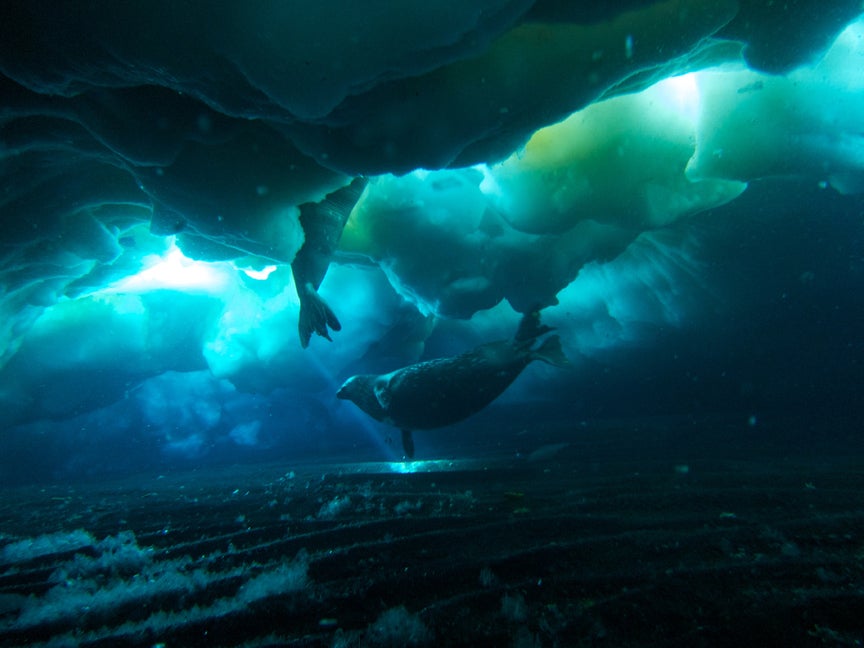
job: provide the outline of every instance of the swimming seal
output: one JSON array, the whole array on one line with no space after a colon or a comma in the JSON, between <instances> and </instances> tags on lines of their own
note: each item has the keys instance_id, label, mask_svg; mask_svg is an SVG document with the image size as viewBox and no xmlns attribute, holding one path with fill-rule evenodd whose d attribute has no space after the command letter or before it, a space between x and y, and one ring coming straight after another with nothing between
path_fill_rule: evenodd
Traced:
<instances>
[{"instance_id":1,"label":"swimming seal","mask_svg":"<svg viewBox=\"0 0 864 648\"><path fill-rule=\"evenodd\" d=\"M483 409L503 392L533 360L540 360L556 366L565 366L569 363L562 350L559 336L552 335L535 348L536 339L554 329L540 324L539 312L535 311L523 316L514 339L484 344L458 356L416 363L386 374L378 375L363 374L350 377L338 391L337 397L351 401L372 418L401 428L404 453L410 459L414 453L412 431L442 427L462 420Z\"/></svg>"}]
</instances>

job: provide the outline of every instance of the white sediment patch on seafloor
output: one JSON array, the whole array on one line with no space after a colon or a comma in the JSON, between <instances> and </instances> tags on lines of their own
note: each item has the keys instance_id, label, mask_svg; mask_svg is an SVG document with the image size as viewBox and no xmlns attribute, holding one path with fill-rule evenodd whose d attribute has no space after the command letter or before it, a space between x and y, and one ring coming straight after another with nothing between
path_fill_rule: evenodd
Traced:
<instances>
[{"instance_id":1,"label":"white sediment patch on seafloor","mask_svg":"<svg viewBox=\"0 0 864 648\"><path fill-rule=\"evenodd\" d=\"M48 581L54 585L42 595L22 598L17 617L6 616L0 624L0 630L24 630L47 624L74 623L79 617L107 621L97 630L73 632L78 641L94 641L140 634L145 631L158 632L199 620L220 617L242 609L258 600L300 591L308 585L308 554L302 549L293 560L261 565L242 565L215 572L223 553L216 552L194 559L190 557L162 559L155 548L139 546L133 532L125 531L97 542L87 531L77 531L71 534L52 534L14 543L5 555L21 562L74 547L92 549L86 553L78 553L56 566ZM242 581L232 596L219 598L209 605L167 611L159 609L161 597L183 594L195 594L214 586L238 581ZM143 619L109 628L107 620L113 612L129 604L140 604L156 610ZM54 645L62 645L63 635L52 639Z\"/></svg>"}]
</instances>

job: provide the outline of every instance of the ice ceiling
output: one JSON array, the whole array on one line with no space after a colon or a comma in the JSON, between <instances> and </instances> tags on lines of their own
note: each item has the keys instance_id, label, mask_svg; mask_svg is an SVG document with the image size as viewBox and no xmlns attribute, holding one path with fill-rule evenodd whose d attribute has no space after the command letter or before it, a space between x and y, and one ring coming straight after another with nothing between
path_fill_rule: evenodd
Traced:
<instances>
[{"instance_id":1,"label":"ice ceiling","mask_svg":"<svg viewBox=\"0 0 864 648\"><path fill-rule=\"evenodd\" d=\"M265 442L264 395L278 393L301 428L322 419L308 394L330 394L338 377L359 368L384 371L418 359L435 325L448 333L435 350L454 353L478 341L509 336L519 311L561 303L547 318L561 329L571 358L632 339L645 322L674 326L686 313L685 288L699 262L682 224L688 217L736 200L757 178L795 177L847 195L864 191L864 27L861 1L765 3L761 0L632 0L614 3L507 0L354 3L341 1L216 5L208 2L64 3L31 1L0 6L0 153L2 233L0 255L0 425L7 427L101 411L122 400L140 403L134 416L113 418L114 425L147 425L178 452L200 452L217 426L238 446ZM319 201L359 176L370 179L348 221L321 291L345 326L332 345L317 338L305 352L297 340L298 303L289 266L304 242L299 206Z\"/></svg>"}]
</instances>

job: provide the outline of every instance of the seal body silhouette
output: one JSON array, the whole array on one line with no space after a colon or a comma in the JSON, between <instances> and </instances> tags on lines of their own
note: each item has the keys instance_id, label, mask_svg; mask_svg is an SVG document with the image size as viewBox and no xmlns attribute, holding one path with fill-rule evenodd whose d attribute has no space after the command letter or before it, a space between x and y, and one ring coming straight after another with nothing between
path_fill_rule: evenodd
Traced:
<instances>
[{"instance_id":1,"label":"seal body silhouette","mask_svg":"<svg viewBox=\"0 0 864 648\"><path fill-rule=\"evenodd\" d=\"M503 393L532 361L539 360L558 366L568 364L557 335L550 336L535 348L537 339L553 329L540 324L539 313L535 311L523 317L514 339L487 343L461 355L416 363L386 374L378 375L357 375L348 379L336 394L338 398L350 400L372 418L401 428L404 451L409 458L413 456L413 439L410 431L442 427L462 420L481 410Z\"/></svg>"},{"instance_id":2,"label":"seal body silhouette","mask_svg":"<svg viewBox=\"0 0 864 648\"><path fill-rule=\"evenodd\" d=\"M341 324L334 312L317 291L328 269L345 225L353 208L366 186L367 178L357 177L348 185L327 195L320 203L305 203L299 206L300 213L299 220L304 232L304 242L291 265L294 281L300 304L298 330L302 347L308 347L313 332L331 341L329 330L341 331Z\"/></svg>"}]
</instances>

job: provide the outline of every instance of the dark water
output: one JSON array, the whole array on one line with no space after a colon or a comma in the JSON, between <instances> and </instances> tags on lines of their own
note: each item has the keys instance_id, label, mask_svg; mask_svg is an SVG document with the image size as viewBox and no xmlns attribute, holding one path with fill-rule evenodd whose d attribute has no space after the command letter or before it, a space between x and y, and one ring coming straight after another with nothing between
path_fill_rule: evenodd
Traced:
<instances>
[{"instance_id":1,"label":"dark water","mask_svg":"<svg viewBox=\"0 0 864 648\"><path fill-rule=\"evenodd\" d=\"M609 218L607 233L589 228L584 256L577 240L564 258L534 253L535 236L494 218L503 203L460 185L481 172L435 176L406 198L404 231L391 223L366 243L395 249L422 233L414 249L376 259L343 256L330 266L320 292L339 314L344 330L300 349L291 262L305 236L295 212L351 180L394 172L497 161L522 146L532 132L592 103L720 60L779 75L814 60L861 8L858 1L776 3L631 0L604 4L488 0L413 7L414 13L322 2L286 17L276 5L258 13L196 3L115 6L9 2L0 7L0 646L120 646L862 646L864 637L864 156L861 152L861 27L823 87L827 103L782 87L776 113L754 112L770 137L736 151L709 150L716 161L766 148L767 164L717 177L749 184L739 196L657 227L637 213L655 178L627 184L652 158L617 168L604 148L596 157L623 179L597 185L632 198L633 211L611 216L592 203L587 220ZM510 289L506 299L561 301L542 310L571 358L567 370L532 363L498 401L469 419L439 430L415 432L416 460L403 461L399 430L375 422L335 393L352 373L385 373L416 361L458 354L515 332L519 309L470 291L486 281ZM585 54L571 51L573 29L602 29L608 20L635 20L633 30ZM474 200L485 210L474 231L446 219ZM175 244L187 255L150 286L139 284L148 267L163 268ZM730 92L745 105L774 82L763 77ZM429 323L420 312L437 299L462 313ZM475 269L476 240L502 246ZM648 119L628 125L635 141ZM789 153L772 163L771 145Z\"/></svg>"}]
</instances>

